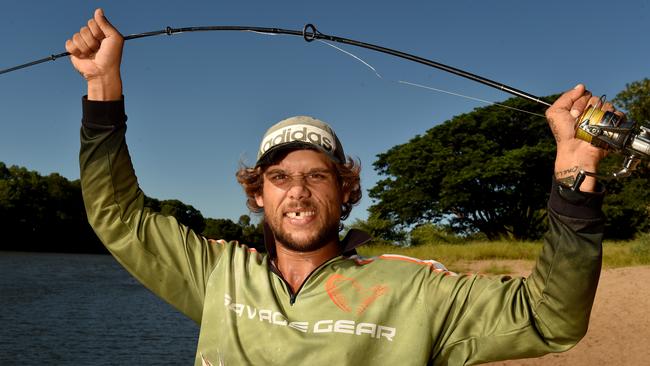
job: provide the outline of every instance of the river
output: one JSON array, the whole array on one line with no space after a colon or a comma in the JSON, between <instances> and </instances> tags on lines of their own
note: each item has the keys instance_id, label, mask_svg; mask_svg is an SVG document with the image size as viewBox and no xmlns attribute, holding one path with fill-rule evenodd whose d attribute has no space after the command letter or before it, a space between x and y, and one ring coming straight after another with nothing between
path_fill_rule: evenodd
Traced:
<instances>
[{"instance_id":1,"label":"river","mask_svg":"<svg viewBox=\"0 0 650 366\"><path fill-rule=\"evenodd\" d=\"M130 276L110 255L56 254L0 252L0 366L35 364L58 365L192 365L199 329L197 325L151 293Z\"/></svg>"}]
</instances>

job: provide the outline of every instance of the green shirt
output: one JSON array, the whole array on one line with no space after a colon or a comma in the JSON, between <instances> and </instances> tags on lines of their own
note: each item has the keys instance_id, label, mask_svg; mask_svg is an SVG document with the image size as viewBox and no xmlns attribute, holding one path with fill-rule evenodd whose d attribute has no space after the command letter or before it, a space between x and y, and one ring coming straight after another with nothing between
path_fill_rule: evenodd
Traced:
<instances>
[{"instance_id":1,"label":"green shirt","mask_svg":"<svg viewBox=\"0 0 650 366\"><path fill-rule=\"evenodd\" d=\"M460 365L514 358L533 357L569 349L585 334L600 272L603 218L600 209L602 195L561 194L555 185L549 201L549 231L541 254L529 278L490 278L477 275L455 275L438 263L393 255L365 258L356 255L335 257L314 270L294 297L286 283L269 262L269 257L235 242L211 241L180 224L172 217L154 213L144 207L144 195L138 185L125 141L126 121L123 102L90 102L85 99L80 156L82 189L89 221L102 241L119 262L149 289L201 325L195 365Z\"/></svg>"}]
</instances>

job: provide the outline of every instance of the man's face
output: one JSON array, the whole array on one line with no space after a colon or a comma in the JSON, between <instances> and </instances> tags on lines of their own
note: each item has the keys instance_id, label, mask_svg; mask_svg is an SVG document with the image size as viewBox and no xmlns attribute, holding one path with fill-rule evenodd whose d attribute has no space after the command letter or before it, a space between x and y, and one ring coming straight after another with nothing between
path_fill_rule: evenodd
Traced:
<instances>
[{"instance_id":1,"label":"man's face","mask_svg":"<svg viewBox=\"0 0 650 366\"><path fill-rule=\"evenodd\" d=\"M339 221L341 212L341 204L346 201L348 195L342 192L338 182L335 167L329 158L322 153L312 150L296 150L289 153L278 163L270 166L265 170L262 194L255 197L258 205L264 208L265 219L274 233L277 242L289 249L302 252L313 251L333 242L337 242Z\"/></svg>"}]
</instances>

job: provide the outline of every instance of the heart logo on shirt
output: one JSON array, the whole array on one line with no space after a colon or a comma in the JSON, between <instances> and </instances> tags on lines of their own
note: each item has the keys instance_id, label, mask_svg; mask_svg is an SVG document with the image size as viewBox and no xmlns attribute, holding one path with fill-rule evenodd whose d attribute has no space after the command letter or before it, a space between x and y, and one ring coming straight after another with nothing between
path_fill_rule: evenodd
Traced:
<instances>
[{"instance_id":1,"label":"heart logo on shirt","mask_svg":"<svg viewBox=\"0 0 650 366\"><path fill-rule=\"evenodd\" d=\"M376 299L388 292L389 288L384 285L377 285L366 288L355 279L338 274L333 274L327 280L325 284L325 288L329 296L336 306L345 312L349 313L354 311L357 315L361 315Z\"/></svg>"}]
</instances>

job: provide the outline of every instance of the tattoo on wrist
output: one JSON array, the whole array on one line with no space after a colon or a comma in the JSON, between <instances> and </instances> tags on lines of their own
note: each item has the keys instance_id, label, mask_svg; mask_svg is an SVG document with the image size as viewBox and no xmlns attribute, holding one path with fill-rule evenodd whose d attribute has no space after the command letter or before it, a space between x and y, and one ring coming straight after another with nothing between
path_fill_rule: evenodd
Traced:
<instances>
[{"instance_id":1,"label":"tattoo on wrist","mask_svg":"<svg viewBox=\"0 0 650 366\"><path fill-rule=\"evenodd\" d=\"M579 166L574 166L560 171L556 171L555 174L556 178L558 179L566 177L568 175L573 176L578 173L579 169Z\"/></svg>"},{"instance_id":2,"label":"tattoo on wrist","mask_svg":"<svg viewBox=\"0 0 650 366\"><path fill-rule=\"evenodd\" d=\"M577 173L580 171L580 167L576 165L576 166L571 167L560 171L556 171L555 174L556 181L560 184L566 186L572 186L575 182Z\"/></svg>"}]
</instances>

